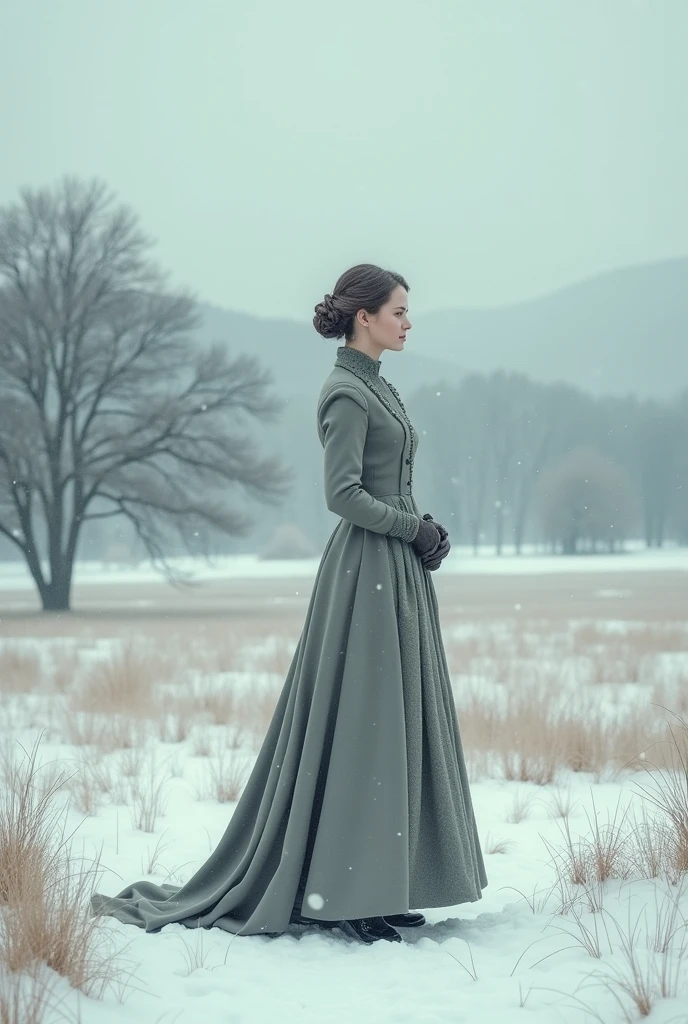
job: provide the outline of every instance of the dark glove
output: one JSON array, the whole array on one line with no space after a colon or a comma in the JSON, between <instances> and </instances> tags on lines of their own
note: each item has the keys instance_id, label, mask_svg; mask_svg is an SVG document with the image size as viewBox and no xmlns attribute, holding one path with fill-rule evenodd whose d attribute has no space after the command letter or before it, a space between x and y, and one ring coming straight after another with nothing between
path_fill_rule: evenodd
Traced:
<instances>
[{"instance_id":1,"label":"dark glove","mask_svg":"<svg viewBox=\"0 0 688 1024\"><path fill-rule=\"evenodd\" d=\"M435 571L449 552L451 547L448 537L448 532L443 525L433 520L431 514L424 514L423 519L427 521L432 521L439 533L441 538L440 543L435 551L429 554L422 556L421 560L425 568L431 571Z\"/></svg>"},{"instance_id":2,"label":"dark glove","mask_svg":"<svg viewBox=\"0 0 688 1024\"><path fill-rule=\"evenodd\" d=\"M429 521L421 517L417 535L411 542L412 548L422 557L431 556L438 548L441 542L441 536L434 523Z\"/></svg>"}]
</instances>

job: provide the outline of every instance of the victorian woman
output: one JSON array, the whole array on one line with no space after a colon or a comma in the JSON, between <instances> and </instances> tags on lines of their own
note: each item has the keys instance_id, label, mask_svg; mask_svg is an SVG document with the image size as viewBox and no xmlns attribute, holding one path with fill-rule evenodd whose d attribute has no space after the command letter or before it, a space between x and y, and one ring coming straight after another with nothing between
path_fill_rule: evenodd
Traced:
<instances>
[{"instance_id":1,"label":"victorian woman","mask_svg":"<svg viewBox=\"0 0 688 1024\"><path fill-rule=\"evenodd\" d=\"M433 574L451 547L445 527L420 513L413 494L413 469L419 438L394 387L381 374L381 354L403 351L408 330L408 285L402 276L367 263L350 268L315 308L314 327L323 337L344 340L317 400L317 430L324 452L324 490L327 507L340 517L322 553L300 639L254 768L217 848L182 887L139 880L112 898L97 894L92 899L94 910L153 932L174 921L191 928L216 926L238 935L280 935L292 924L336 928L363 942L401 939L397 927L423 925L424 916L409 909L446 907L479 900L487 883L441 632Z\"/></svg>"}]
</instances>

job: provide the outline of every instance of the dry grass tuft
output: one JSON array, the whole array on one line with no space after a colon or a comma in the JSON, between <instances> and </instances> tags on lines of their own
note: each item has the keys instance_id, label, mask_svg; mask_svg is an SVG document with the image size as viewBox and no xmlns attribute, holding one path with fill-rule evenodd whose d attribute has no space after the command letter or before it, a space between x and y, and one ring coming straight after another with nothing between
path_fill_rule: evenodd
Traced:
<instances>
[{"instance_id":1,"label":"dry grass tuft","mask_svg":"<svg viewBox=\"0 0 688 1024\"><path fill-rule=\"evenodd\" d=\"M78 684L69 696L69 704L73 710L104 714L122 713L132 717L153 717L156 710L155 690L160 681L167 678L170 666L167 658L150 644L139 640L128 639L115 649L108 658L96 662L83 672Z\"/></svg>"},{"instance_id":2,"label":"dry grass tuft","mask_svg":"<svg viewBox=\"0 0 688 1024\"><path fill-rule=\"evenodd\" d=\"M223 680L217 678L198 676L189 683L185 695L194 711L194 721L218 725L226 724L232 721L236 716L238 707L238 699L231 687L223 684Z\"/></svg>"},{"instance_id":3,"label":"dry grass tuft","mask_svg":"<svg viewBox=\"0 0 688 1024\"><path fill-rule=\"evenodd\" d=\"M52 786L40 792L34 781L41 768L36 763L40 736L24 764L18 764L10 757L3 765L4 792L0 807L0 923L2 931L0 957L4 974L0 996L0 1013L7 1022L40 1021L51 999L56 975L66 978L72 986L92 997L100 998L123 972L114 954L105 951L110 936L91 915L90 896L95 887L99 866L97 861L87 867L74 859L63 831L56 826L60 812L53 799L69 777L63 772L57 776ZM30 982L28 990L24 989L22 978L26 975Z\"/></svg>"},{"instance_id":4,"label":"dry grass tuft","mask_svg":"<svg viewBox=\"0 0 688 1024\"><path fill-rule=\"evenodd\" d=\"M512 806L510 811L507 816L508 823L518 824L527 818L535 800L534 794L523 790L517 790L512 796Z\"/></svg>"},{"instance_id":5,"label":"dry grass tuft","mask_svg":"<svg viewBox=\"0 0 688 1024\"><path fill-rule=\"evenodd\" d=\"M199 799L213 799L221 803L236 802L241 794L249 768L249 763L246 758L240 754L236 745L220 740L215 743L213 754L208 760L208 768L204 781L196 785L196 794Z\"/></svg>"},{"instance_id":6,"label":"dry grass tuft","mask_svg":"<svg viewBox=\"0 0 688 1024\"><path fill-rule=\"evenodd\" d=\"M566 815L562 827L564 846L552 851L560 897L557 915L572 917L573 931L562 925L558 926L602 966L590 975L590 981L610 992L629 1024L636 1019L649 1016L660 1001L683 995L688 963L688 922L680 911L688 884L688 862L685 858L688 815L688 722L678 717L681 729L678 735L670 728L674 753L673 767L667 771L644 761L641 766L648 772L651 787L637 786L656 811L650 819L645 813L640 823L625 810L618 824L616 811L612 822L599 826L596 813L588 835L573 838ZM645 901L633 925L628 899L628 927L624 930L614 916L605 909L604 901L609 879L654 879L655 904L654 927L648 925ZM575 995L568 996L602 1024L607 1018ZM610 954L621 955L623 967L603 956L602 931ZM589 924L578 906L584 903L592 917Z\"/></svg>"},{"instance_id":7,"label":"dry grass tuft","mask_svg":"<svg viewBox=\"0 0 688 1024\"><path fill-rule=\"evenodd\" d=\"M6 644L0 647L0 695L29 693L39 688L42 682L42 661L38 654L15 644Z\"/></svg>"},{"instance_id":8,"label":"dry grass tuft","mask_svg":"<svg viewBox=\"0 0 688 1024\"><path fill-rule=\"evenodd\" d=\"M640 823L628 804L617 823L620 798L612 821L600 826L591 789L594 822L586 812L590 828L589 836L572 837L567 813L563 815L563 823L560 827L564 841L563 846L556 850L543 839L552 853L558 876L575 886L581 886L605 883L610 879L644 879L661 877L673 885L688 874L688 723L680 719L682 731L678 734L670 727L674 752L674 767L670 770L659 769L646 759L640 762L649 779L649 787L634 782L644 798L659 811L649 818L644 812Z\"/></svg>"},{"instance_id":9,"label":"dry grass tuft","mask_svg":"<svg viewBox=\"0 0 688 1024\"><path fill-rule=\"evenodd\" d=\"M574 804L572 804L573 796L570 785L564 795L560 789L553 790L550 795L551 799L549 810L549 816L552 818L564 818L571 814Z\"/></svg>"},{"instance_id":10,"label":"dry grass tuft","mask_svg":"<svg viewBox=\"0 0 688 1024\"><path fill-rule=\"evenodd\" d=\"M512 840L499 839L493 840L488 832L481 845L483 850L487 854L505 854L509 852L510 848L517 844Z\"/></svg>"},{"instance_id":11,"label":"dry grass tuft","mask_svg":"<svg viewBox=\"0 0 688 1024\"><path fill-rule=\"evenodd\" d=\"M140 773L131 778L131 791L133 808L132 819L133 827L149 833L154 832L157 818L165 813L166 802L164 793L168 780L164 775L158 778L157 767L154 757L149 757L147 774Z\"/></svg>"},{"instance_id":12,"label":"dry grass tuft","mask_svg":"<svg viewBox=\"0 0 688 1024\"><path fill-rule=\"evenodd\" d=\"M671 741L666 741L666 748L669 752L671 763L668 770L645 757L640 763L648 778L649 786L634 783L645 798L662 813L670 831L671 867L676 874L688 873L688 721L670 711L678 721L680 728L678 735L670 725Z\"/></svg>"}]
</instances>

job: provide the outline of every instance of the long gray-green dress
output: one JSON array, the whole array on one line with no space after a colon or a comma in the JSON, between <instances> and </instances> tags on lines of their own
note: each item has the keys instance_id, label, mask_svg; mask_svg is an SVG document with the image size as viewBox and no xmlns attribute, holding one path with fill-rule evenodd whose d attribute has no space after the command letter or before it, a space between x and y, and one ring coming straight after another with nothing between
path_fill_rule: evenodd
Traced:
<instances>
[{"instance_id":1,"label":"long gray-green dress","mask_svg":"<svg viewBox=\"0 0 688 1024\"><path fill-rule=\"evenodd\" d=\"M324 484L327 507L341 517L326 544L314 582L303 630L256 763L218 847L182 887L140 880L113 897L93 895L93 910L153 932L174 921L191 928L216 926L237 934L283 933L295 912L318 921L390 915L417 909L451 906L479 900L487 883L443 644L434 581L410 543L417 531L420 512L412 493L412 469L418 438L394 389L380 376L380 362L347 345L338 347L334 368L323 384L317 406L318 434L324 449Z\"/></svg>"}]
</instances>

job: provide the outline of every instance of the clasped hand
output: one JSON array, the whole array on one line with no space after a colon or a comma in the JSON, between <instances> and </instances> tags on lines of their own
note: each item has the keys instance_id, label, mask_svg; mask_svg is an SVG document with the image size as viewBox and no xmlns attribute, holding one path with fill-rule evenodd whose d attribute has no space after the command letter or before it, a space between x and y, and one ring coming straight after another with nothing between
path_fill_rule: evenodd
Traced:
<instances>
[{"instance_id":1,"label":"clasped hand","mask_svg":"<svg viewBox=\"0 0 688 1024\"><path fill-rule=\"evenodd\" d=\"M421 560L425 568L431 571L435 571L449 552L451 547L448 537L448 532L444 526L432 519L431 514L425 513L422 518L432 522L440 534L440 542L436 550L426 555L421 556Z\"/></svg>"}]
</instances>

